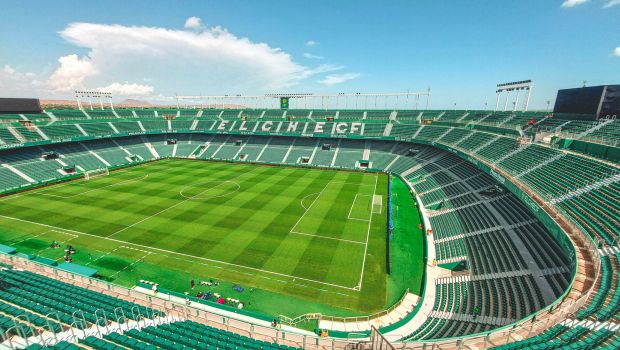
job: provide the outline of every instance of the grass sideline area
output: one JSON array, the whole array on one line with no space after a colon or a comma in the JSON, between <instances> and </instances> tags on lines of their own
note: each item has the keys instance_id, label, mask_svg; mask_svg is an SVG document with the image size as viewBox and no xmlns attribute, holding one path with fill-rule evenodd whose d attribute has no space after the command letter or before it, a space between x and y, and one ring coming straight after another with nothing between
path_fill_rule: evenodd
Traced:
<instances>
[{"instance_id":1,"label":"grass sideline area","mask_svg":"<svg viewBox=\"0 0 620 350\"><path fill-rule=\"evenodd\" d=\"M392 176L392 194L394 231L392 236L390 249L391 261L391 273L388 278L388 304L392 304L398 301L402 296L402 291L409 288L410 292L417 295L421 295L424 282L423 278L426 260L425 253L425 238L423 230L419 228L421 220L416 201L412 196L406 183L399 176Z\"/></svg>"},{"instance_id":2,"label":"grass sideline area","mask_svg":"<svg viewBox=\"0 0 620 350\"><path fill-rule=\"evenodd\" d=\"M79 180L36 189L0 198L0 241L23 252L62 261L63 250L48 248L52 241L71 244L78 250L73 262L97 269L103 278L120 285L132 286L140 279L155 281L165 288L181 292L214 291L246 302L247 309L271 314L281 314L293 317L303 313L316 312L337 316L363 315L379 311L397 301L393 297L412 285L403 278L390 282L390 297L385 269L385 236L387 204L387 178L386 174L168 159L116 171L90 181ZM216 289L199 286L193 291L189 289L189 280L201 281L214 278L222 283ZM231 290L234 283L243 286L246 291L239 293ZM380 196L381 206L373 206L373 196Z\"/></svg>"}]
</instances>

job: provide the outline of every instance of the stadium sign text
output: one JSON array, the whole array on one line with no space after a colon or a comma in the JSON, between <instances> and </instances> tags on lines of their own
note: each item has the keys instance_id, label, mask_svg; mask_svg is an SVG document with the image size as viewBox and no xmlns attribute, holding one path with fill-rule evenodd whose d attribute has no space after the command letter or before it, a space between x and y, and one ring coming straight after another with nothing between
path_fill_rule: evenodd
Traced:
<instances>
[{"instance_id":1,"label":"stadium sign text","mask_svg":"<svg viewBox=\"0 0 620 350\"><path fill-rule=\"evenodd\" d=\"M364 124L360 122L316 122L312 123L308 122L298 122L292 121L288 122L268 121L259 122L247 121L243 121L237 125L235 121L225 120L221 120L216 129L219 131L233 131L231 130L245 131L279 132L285 130L289 133L301 132L310 134L317 133L340 134L354 134L363 135L364 128Z\"/></svg>"}]
</instances>

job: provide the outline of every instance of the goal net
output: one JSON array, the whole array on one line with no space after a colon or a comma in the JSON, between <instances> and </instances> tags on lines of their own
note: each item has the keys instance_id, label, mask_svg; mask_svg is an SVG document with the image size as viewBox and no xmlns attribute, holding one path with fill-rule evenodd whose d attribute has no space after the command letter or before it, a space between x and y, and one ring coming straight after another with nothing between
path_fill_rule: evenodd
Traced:
<instances>
[{"instance_id":1,"label":"goal net","mask_svg":"<svg viewBox=\"0 0 620 350\"><path fill-rule=\"evenodd\" d=\"M101 176L105 176L109 175L109 171L108 168L101 168L103 169L99 169L87 171L84 173L84 177L86 180L90 180L97 177Z\"/></svg>"},{"instance_id":2,"label":"goal net","mask_svg":"<svg viewBox=\"0 0 620 350\"><path fill-rule=\"evenodd\" d=\"M381 214L382 212L382 195L373 195L372 208L372 213L375 214Z\"/></svg>"}]
</instances>

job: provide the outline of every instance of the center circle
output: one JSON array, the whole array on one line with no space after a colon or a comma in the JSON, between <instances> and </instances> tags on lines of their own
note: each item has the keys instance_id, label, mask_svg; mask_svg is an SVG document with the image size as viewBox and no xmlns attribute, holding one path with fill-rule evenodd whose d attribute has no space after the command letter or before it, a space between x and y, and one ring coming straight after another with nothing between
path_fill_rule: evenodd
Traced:
<instances>
[{"instance_id":1,"label":"center circle","mask_svg":"<svg viewBox=\"0 0 620 350\"><path fill-rule=\"evenodd\" d=\"M229 195L239 191L240 186L237 182L229 180L219 181L215 180L205 182L195 185L189 185L180 190L179 194L184 198L191 200L203 200L217 198Z\"/></svg>"}]
</instances>

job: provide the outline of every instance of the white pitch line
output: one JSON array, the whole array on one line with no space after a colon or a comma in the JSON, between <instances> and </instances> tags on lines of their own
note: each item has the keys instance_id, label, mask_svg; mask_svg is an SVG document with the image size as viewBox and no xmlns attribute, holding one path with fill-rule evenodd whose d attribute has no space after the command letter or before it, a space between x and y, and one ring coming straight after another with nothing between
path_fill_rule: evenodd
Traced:
<instances>
[{"instance_id":1,"label":"white pitch line","mask_svg":"<svg viewBox=\"0 0 620 350\"><path fill-rule=\"evenodd\" d=\"M131 267L136 264L143 261L144 259L154 253L149 252L147 253L139 259L135 260L135 261L128 265L124 268L109 276L112 277L117 276L117 275Z\"/></svg>"},{"instance_id":2,"label":"white pitch line","mask_svg":"<svg viewBox=\"0 0 620 350\"><path fill-rule=\"evenodd\" d=\"M358 196L363 197L374 196L372 195L362 195L356 194L354 198L354 200L352 204L348 215L348 219L353 220L361 221L365 221L368 222L369 220L370 219L352 218L351 215L352 211L356 200ZM372 209L370 214L372 215Z\"/></svg>"},{"instance_id":3,"label":"white pitch line","mask_svg":"<svg viewBox=\"0 0 620 350\"><path fill-rule=\"evenodd\" d=\"M337 180L331 180L329 183L351 185L356 185L360 187L365 186L375 186L372 184L364 184L360 183L343 181Z\"/></svg>"},{"instance_id":4,"label":"white pitch line","mask_svg":"<svg viewBox=\"0 0 620 350\"><path fill-rule=\"evenodd\" d=\"M156 216L160 215L160 214L176 207L188 201L196 198L203 193L210 190L217 188L222 185L228 182L235 182L230 180L226 180L217 185L210 188L204 190L198 193L192 197L187 197L183 200L164 209L158 212L144 218L111 234L105 237L109 238L115 235L135 226ZM236 179L244 175L248 174L252 172L252 170L240 174L232 179ZM180 192L181 196L184 195Z\"/></svg>"},{"instance_id":5,"label":"white pitch line","mask_svg":"<svg viewBox=\"0 0 620 350\"><path fill-rule=\"evenodd\" d=\"M314 199L310 205L300 217L293 227L291 229L289 232L293 232L297 226L309 211L316 202L321 195L325 190L332 182L330 180L318 194L316 198Z\"/></svg>"},{"instance_id":6,"label":"white pitch line","mask_svg":"<svg viewBox=\"0 0 620 350\"><path fill-rule=\"evenodd\" d=\"M9 244L17 245L31 239L37 238L44 235L53 230L48 230L44 232L37 235L31 236L27 234L25 234L26 238L23 239ZM21 235L20 237L22 237Z\"/></svg>"},{"instance_id":7,"label":"white pitch line","mask_svg":"<svg viewBox=\"0 0 620 350\"><path fill-rule=\"evenodd\" d=\"M372 219L372 209L371 207L371 212L370 219L368 224L368 228L365 248L361 272L360 281L358 285L359 290L361 290L364 274L365 263L367 255L368 243L371 229ZM375 177L375 182L373 194L373 198L376 193L376 189L378 181L378 176Z\"/></svg>"},{"instance_id":8,"label":"white pitch line","mask_svg":"<svg viewBox=\"0 0 620 350\"><path fill-rule=\"evenodd\" d=\"M351 218L351 214L357 198L358 196L357 192L352 203L348 216L349 220Z\"/></svg>"},{"instance_id":9,"label":"white pitch line","mask_svg":"<svg viewBox=\"0 0 620 350\"><path fill-rule=\"evenodd\" d=\"M300 200L300 204L302 208L303 207L306 210L309 208L305 207L303 203L306 198L313 195L319 194L321 192L315 192L317 193L312 193L305 196Z\"/></svg>"},{"instance_id":10,"label":"white pitch line","mask_svg":"<svg viewBox=\"0 0 620 350\"><path fill-rule=\"evenodd\" d=\"M59 242L59 244L63 244L79 237L78 235L73 234L56 230L53 229L49 230L45 233L53 232L63 234L72 237L63 241ZM38 255L42 252L49 249L53 249L49 246L45 248L38 251L37 252L36 254Z\"/></svg>"},{"instance_id":11,"label":"white pitch line","mask_svg":"<svg viewBox=\"0 0 620 350\"><path fill-rule=\"evenodd\" d=\"M67 199L82 195L91 192L106 188L124 184L126 183L140 181L145 179L150 175L148 174L147 174L143 176L135 179L130 179L100 187L92 189L82 192L74 194L75 195L66 196L51 194L43 192L37 193L37 194L41 195ZM58 188L55 186L51 188Z\"/></svg>"},{"instance_id":12,"label":"white pitch line","mask_svg":"<svg viewBox=\"0 0 620 350\"><path fill-rule=\"evenodd\" d=\"M123 246L119 246L101 256L96 259L92 259L92 260L85 264L85 266L89 266L89 265L98 261L115 252L119 249L125 247Z\"/></svg>"},{"instance_id":13,"label":"white pitch line","mask_svg":"<svg viewBox=\"0 0 620 350\"><path fill-rule=\"evenodd\" d=\"M246 266L218 260L181 253L159 248L147 246L102 236L95 235L77 231L31 221L2 215L0 215L0 218L24 222L45 227L53 228L96 238L143 248L163 252L170 254L188 257L205 261L209 261L214 263L218 263L223 265L240 267L251 270L295 279L303 280L319 284L326 285L352 291L360 291L355 287L348 287L330 283L310 279L276 272Z\"/></svg>"},{"instance_id":14,"label":"white pitch line","mask_svg":"<svg viewBox=\"0 0 620 350\"><path fill-rule=\"evenodd\" d=\"M30 190L25 190L21 192L14 194L9 194L4 197L0 198L0 202L5 201L24 196L35 194L43 195L43 193L40 193L51 189L44 183L39 184L41 187ZM69 180L64 183L58 184L54 184L52 188L59 188L64 187L70 185L78 185L85 181L82 177L81 179ZM122 174L131 173L131 169L127 169L127 171L120 172L117 174ZM111 178L114 175L110 175Z\"/></svg>"},{"instance_id":15,"label":"white pitch line","mask_svg":"<svg viewBox=\"0 0 620 350\"><path fill-rule=\"evenodd\" d=\"M241 187L239 184L234 181L227 180L221 181L215 180L213 181L209 181L202 184L205 185L209 183L219 182L219 184L215 186L208 188L204 190L198 194L193 196L186 196L183 192L188 188L192 186L190 185L185 187L178 193L183 197L187 199L201 200L205 200L217 198L233 194L239 191ZM234 191L218 195L203 197L198 197L198 195L203 193L209 190L216 188L225 183L232 183L237 186Z\"/></svg>"},{"instance_id":16,"label":"white pitch line","mask_svg":"<svg viewBox=\"0 0 620 350\"><path fill-rule=\"evenodd\" d=\"M349 240L345 239L332 237L321 235L305 233L302 232L290 231L290 233L295 234L320 238L325 239L333 240L351 243L358 244L366 244L363 242L353 240Z\"/></svg>"},{"instance_id":17,"label":"white pitch line","mask_svg":"<svg viewBox=\"0 0 620 350\"><path fill-rule=\"evenodd\" d=\"M360 221L364 222L368 222L371 220L367 219L352 218L348 218L348 220Z\"/></svg>"}]
</instances>

